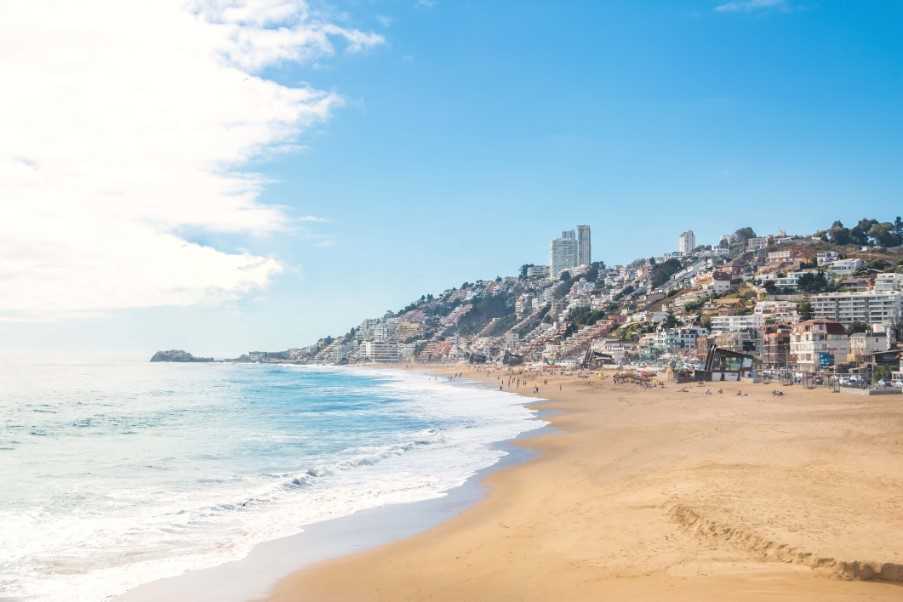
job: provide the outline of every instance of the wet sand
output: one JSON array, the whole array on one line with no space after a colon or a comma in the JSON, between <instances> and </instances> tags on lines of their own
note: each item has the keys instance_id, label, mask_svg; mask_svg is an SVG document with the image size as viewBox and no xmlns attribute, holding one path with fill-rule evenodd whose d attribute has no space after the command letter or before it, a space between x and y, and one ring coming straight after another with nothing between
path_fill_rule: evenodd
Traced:
<instances>
[{"instance_id":1,"label":"wet sand","mask_svg":"<svg viewBox=\"0 0 903 602\"><path fill-rule=\"evenodd\" d=\"M673 385L656 390L569 376L528 378L529 385L510 389L528 395L539 385L555 431L518 443L539 452L536 460L492 473L486 480L487 498L447 522L411 538L304 569L283 580L270 595L271 602L525 600L903 600L903 397L874 397L774 385L715 385L707 396L704 387ZM496 386L501 373L451 366L444 373L465 370L465 375ZM770 395L775 388L784 390L783 398Z\"/></svg>"}]
</instances>

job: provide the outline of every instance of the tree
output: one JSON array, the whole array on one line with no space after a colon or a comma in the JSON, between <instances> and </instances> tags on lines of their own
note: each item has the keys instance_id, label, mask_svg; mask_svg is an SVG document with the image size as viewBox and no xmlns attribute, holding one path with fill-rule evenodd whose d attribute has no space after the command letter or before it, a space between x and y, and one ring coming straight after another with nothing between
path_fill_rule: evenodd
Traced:
<instances>
[{"instance_id":1,"label":"tree","mask_svg":"<svg viewBox=\"0 0 903 602\"><path fill-rule=\"evenodd\" d=\"M897 235L903 240L903 220L900 216L896 216L894 223L894 228Z\"/></svg>"},{"instance_id":2,"label":"tree","mask_svg":"<svg viewBox=\"0 0 903 602\"><path fill-rule=\"evenodd\" d=\"M888 247L896 246L900 244L900 237L896 232L894 225L888 222L883 223L873 223L867 233L870 238L879 246Z\"/></svg>"},{"instance_id":3,"label":"tree","mask_svg":"<svg viewBox=\"0 0 903 602\"><path fill-rule=\"evenodd\" d=\"M799 314L801 320L808 320L812 319L812 306L808 299L807 299L800 302L797 306L797 310Z\"/></svg>"},{"instance_id":4,"label":"tree","mask_svg":"<svg viewBox=\"0 0 903 602\"><path fill-rule=\"evenodd\" d=\"M813 293L824 292L828 287L828 283L824 273L819 272L818 274L808 273L803 274L798 278L797 289L804 292Z\"/></svg>"},{"instance_id":5,"label":"tree","mask_svg":"<svg viewBox=\"0 0 903 602\"><path fill-rule=\"evenodd\" d=\"M562 282L570 282L572 277L570 272L566 270L565 270L561 272L559 279Z\"/></svg>"},{"instance_id":6,"label":"tree","mask_svg":"<svg viewBox=\"0 0 903 602\"><path fill-rule=\"evenodd\" d=\"M869 244L869 237L868 233L872 226L878 223L876 220L863 218L850 231L851 240L856 244L864 246Z\"/></svg>"},{"instance_id":7,"label":"tree","mask_svg":"<svg viewBox=\"0 0 903 602\"><path fill-rule=\"evenodd\" d=\"M745 243L748 240L756 237L755 231L750 227L744 227L735 231L734 238L736 241Z\"/></svg>"},{"instance_id":8,"label":"tree","mask_svg":"<svg viewBox=\"0 0 903 602\"><path fill-rule=\"evenodd\" d=\"M674 315L669 311L666 318L662 324L663 328L672 328L677 327L680 323Z\"/></svg>"},{"instance_id":9,"label":"tree","mask_svg":"<svg viewBox=\"0 0 903 602\"><path fill-rule=\"evenodd\" d=\"M841 221L835 221L832 225L831 229L828 232L828 237L831 242L840 245L846 245L851 243L850 230L844 227Z\"/></svg>"},{"instance_id":10,"label":"tree","mask_svg":"<svg viewBox=\"0 0 903 602\"><path fill-rule=\"evenodd\" d=\"M892 371L890 367L886 366L876 366L872 374L872 384L876 384L882 380L886 382L890 381L892 375Z\"/></svg>"},{"instance_id":11,"label":"tree","mask_svg":"<svg viewBox=\"0 0 903 602\"><path fill-rule=\"evenodd\" d=\"M777 294L778 290L776 285L773 280L767 280L764 285L764 288L767 293L772 295Z\"/></svg>"},{"instance_id":12,"label":"tree","mask_svg":"<svg viewBox=\"0 0 903 602\"><path fill-rule=\"evenodd\" d=\"M865 264L865 271L881 272L888 271L894 266L889 261L882 259L877 259L869 261Z\"/></svg>"},{"instance_id":13,"label":"tree","mask_svg":"<svg viewBox=\"0 0 903 602\"><path fill-rule=\"evenodd\" d=\"M592 325L605 316L604 312L600 310L593 310L587 306L576 308L569 313L568 317L577 327L588 325Z\"/></svg>"},{"instance_id":14,"label":"tree","mask_svg":"<svg viewBox=\"0 0 903 602\"><path fill-rule=\"evenodd\" d=\"M681 262L676 259L672 258L662 263L654 265L652 270L651 281L653 288L657 288L663 284L682 268Z\"/></svg>"}]
</instances>

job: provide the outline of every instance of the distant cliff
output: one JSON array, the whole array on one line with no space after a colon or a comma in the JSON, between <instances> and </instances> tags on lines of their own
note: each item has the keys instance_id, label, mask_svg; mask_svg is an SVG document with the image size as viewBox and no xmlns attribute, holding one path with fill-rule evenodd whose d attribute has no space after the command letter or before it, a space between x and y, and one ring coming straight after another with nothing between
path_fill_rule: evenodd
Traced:
<instances>
[{"instance_id":1,"label":"distant cliff","mask_svg":"<svg viewBox=\"0 0 903 602\"><path fill-rule=\"evenodd\" d=\"M210 357L196 357L189 353L183 350L167 350L163 351L157 351L150 360L152 362L212 362L215 360Z\"/></svg>"}]
</instances>

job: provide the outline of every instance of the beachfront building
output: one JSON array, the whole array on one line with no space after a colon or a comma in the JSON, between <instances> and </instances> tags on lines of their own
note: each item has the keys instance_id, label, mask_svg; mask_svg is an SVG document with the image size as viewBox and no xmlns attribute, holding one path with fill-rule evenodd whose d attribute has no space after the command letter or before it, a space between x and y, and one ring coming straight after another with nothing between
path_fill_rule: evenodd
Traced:
<instances>
[{"instance_id":1,"label":"beachfront building","mask_svg":"<svg viewBox=\"0 0 903 602\"><path fill-rule=\"evenodd\" d=\"M695 350L698 340L707 336L708 332L704 328L696 326L688 326L668 329L662 329L659 334L660 345L667 351L671 352L679 350Z\"/></svg>"},{"instance_id":2,"label":"beachfront building","mask_svg":"<svg viewBox=\"0 0 903 602\"><path fill-rule=\"evenodd\" d=\"M577 225L577 236L578 250L577 265L590 265L592 261L591 258L591 229L589 225Z\"/></svg>"},{"instance_id":3,"label":"beachfront building","mask_svg":"<svg viewBox=\"0 0 903 602\"><path fill-rule=\"evenodd\" d=\"M897 292L886 292L866 291L864 292L841 292L825 293L812 296L810 300L814 317L818 319L838 321L845 326L849 326L855 323L891 325L899 324L903 315L903 293Z\"/></svg>"},{"instance_id":4,"label":"beachfront building","mask_svg":"<svg viewBox=\"0 0 903 602\"><path fill-rule=\"evenodd\" d=\"M787 367L790 359L790 353L791 327L784 325L768 325L765 330L762 341L762 345L761 362L764 367L774 369L781 369Z\"/></svg>"},{"instance_id":5,"label":"beachfront building","mask_svg":"<svg viewBox=\"0 0 903 602\"><path fill-rule=\"evenodd\" d=\"M553 240L550 246L550 270L549 277L553 279L557 279L562 271L576 267L578 263L579 250L575 230L562 231L561 237Z\"/></svg>"},{"instance_id":6,"label":"beachfront building","mask_svg":"<svg viewBox=\"0 0 903 602\"><path fill-rule=\"evenodd\" d=\"M366 359L371 362L390 363L398 362L400 358L399 355L399 347L397 342L385 340L374 340L363 342L363 353Z\"/></svg>"},{"instance_id":7,"label":"beachfront building","mask_svg":"<svg viewBox=\"0 0 903 602\"><path fill-rule=\"evenodd\" d=\"M618 363L623 362L628 355L635 352L637 348L637 344L617 339L600 339L591 342L591 349L596 352L611 355L614 361Z\"/></svg>"},{"instance_id":8,"label":"beachfront building","mask_svg":"<svg viewBox=\"0 0 903 602\"><path fill-rule=\"evenodd\" d=\"M890 349L893 341L889 330L881 333L872 333L860 332L850 335L850 348L848 360L856 363L868 361L873 353L886 351Z\"/></svg>"},{"instance_id":9,"label":"beachfront building","mask_svg":"<svg viewBox=\"0 0 903 602\"><path fill-rule=\"evenodd\" d=\"M696 239L693 230L689 230L680 234L678 240L677 250L680 255L690 255L696 247Z\"/></svg>"},{"instance_id":10,"label":"beachfront building","mask_svg":"<svg viewBox=\"0 0 903 602\"><path fill-rule=\"evenodd\" d=\"M416 355L417 343L412 342L410 343L402 343L398 345L399 357L400 361L408 362L412 362L416 360Z\"/></svg>"},{"instance_id":11,"label":"beachfront building","mask_svg":"<svg viewBox=\"0 0 903 602\"><path fill-rule=\"evenodd\" d=\"M713 339L715 344L719 348L733 352L756 355L762 351L762 329L750 327L745 327L729 331L713 332Z\"/></svg>"},{"instance_id":12,"label":"beachfront building","mask_svg":"<svg viewBox=\"0 0 903 602\"><path fill-rule=\"evenodd\" d=\"M845 361L849 353L850 346L849 339L842 324L836 321L816 319L799 322L791 331L790 346L791 361L800 371L812 373L834 366L836 363Z\"/></svg>"}]
</instances>

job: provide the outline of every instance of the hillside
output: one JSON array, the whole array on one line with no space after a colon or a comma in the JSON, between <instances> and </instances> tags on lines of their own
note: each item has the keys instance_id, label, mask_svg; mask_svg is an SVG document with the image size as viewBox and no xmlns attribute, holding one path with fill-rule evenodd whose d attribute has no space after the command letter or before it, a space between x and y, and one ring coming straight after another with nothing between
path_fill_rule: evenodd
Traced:
<instances>
[{"instance_id":1,"label":"hillside","mask_svg":"<svg viewBox=\"0 0 903 602\"><path fill-rule=\"evenodd\" d=\"M465 283L436 295L426 294L401 309L364 321L341 336L324 338L311 346L267 354L251 353L243 360L336 363L372 361L427 361L463 359L496 360L515 358L527 361L578 361L591 345L616 340L639 345L678 329L693 329L700 335L708 335L714 321L726 316L751 315L762 301L781 301L785 309L807 309L809 296L827 292L872 290L879 274L903 273L903 224L898 217L894 223L864 219L848 230L839 222L810 236L777 234L759 237L751 228L741 228L715 246L698 246L692 253L640 258L626 265L607 266L603 261L565 271L554 279L544 276L528 276L530 266L523 266L518 275Z\"/></svg>"}]
</instances>

